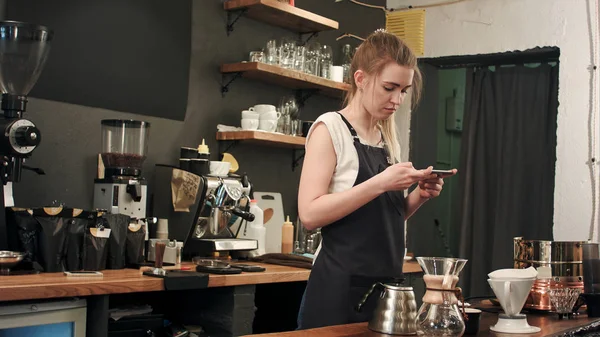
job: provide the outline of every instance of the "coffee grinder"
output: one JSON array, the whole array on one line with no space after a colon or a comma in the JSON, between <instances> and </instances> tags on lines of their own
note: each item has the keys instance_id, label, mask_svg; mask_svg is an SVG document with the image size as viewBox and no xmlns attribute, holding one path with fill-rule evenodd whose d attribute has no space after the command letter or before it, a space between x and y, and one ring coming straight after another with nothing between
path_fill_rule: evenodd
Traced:
<instances>
[{"instance_id":1,"label":"coffee grinder","mask_svg":"<svg viewBox=\"0 0 600 337\"><path fill-rule=\"evenodd\" d=\"M142 166L146 158L147 146L150 124L143 121L110 119L101 121L102 143L101 159L104 166L104 175L95 179L93 208L104 210L113 214L123 214L139 220L146 218L147 195L147 181L141 176Z\"/></svg>"},{"instance_id":2,"label":"coffee grinder","mask_svg":"<svg viewBox=\"0 0 600 337\"><path fill-rule=\"evenodd\" d=\"M0 177L5 192L0 194L1 202L0 213L0 250L9 250L9 244L6 211L7 197L12 199L12 182L19 182L21 178L21 172L23 168L30 169L23 165L25 159L28 158L41 141L41 132L32 122L22 117L26 110L27 96L37 81L44 67L50 48L50 43L53 37L53 32L46 27L34 24L12 21L0 21L0 88L2 92L2 98L1 107L3 114L0 118L0 128L2 132L0 138ZM38 172L42 174L41 170L31 169Z\"/></svg>"}]
</instances>

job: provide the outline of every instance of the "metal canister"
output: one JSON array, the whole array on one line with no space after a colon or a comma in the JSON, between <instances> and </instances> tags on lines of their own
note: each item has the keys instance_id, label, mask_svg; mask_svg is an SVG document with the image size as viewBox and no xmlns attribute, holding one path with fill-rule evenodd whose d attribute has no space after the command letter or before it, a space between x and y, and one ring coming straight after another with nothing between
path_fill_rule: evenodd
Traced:
<instances>
[{"instance_id":1,"label":"metal canister","mask_svg":"<svg viewBox=\"0 0 600 337\"><path fill-rule=\"evenodd\" d=\"M181 264L182 260L182 247L181 245L177 245L176 248L176 264Z\"/></svg>"},{"instance_id":2,"label":"metal canister","mask_svg":"<svg viewBox=\"0 0 600 337\"><path fill-rule=\"evenodd\" d=\"M525 306L526 308L544 311L551 311L552 307L548 293L550 288L561 286L584 289L582 264L583 248L584 241L559 241L537 240L524 240L523 237L514 237L514 268L527 268L531 266L538 268L543 266L551 268L551 278L536 280L531 290Z\"/></svg>"}]
</instances>

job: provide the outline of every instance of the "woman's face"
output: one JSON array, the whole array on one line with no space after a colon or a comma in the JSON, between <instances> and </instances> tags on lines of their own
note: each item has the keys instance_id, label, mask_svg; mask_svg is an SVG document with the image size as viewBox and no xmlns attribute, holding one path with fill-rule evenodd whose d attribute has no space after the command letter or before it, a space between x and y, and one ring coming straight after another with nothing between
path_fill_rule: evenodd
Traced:
<instances>
[{"instance_id":1,"label":"woman's face","mask_svg":"<svg viewBox=\"0 0 600 337\"><path fill-rule=\"evenodd\" d=\"M394 113L403 102L408 89L412 85L414 73L414 70L398 64L394 62L389 62L378 75L371 75L366 74L361 78L357 78L357 86L363 87L362 96L362 102L363 106L375 120L385 120L394 114Z\"/></svg>"}]
</instances>

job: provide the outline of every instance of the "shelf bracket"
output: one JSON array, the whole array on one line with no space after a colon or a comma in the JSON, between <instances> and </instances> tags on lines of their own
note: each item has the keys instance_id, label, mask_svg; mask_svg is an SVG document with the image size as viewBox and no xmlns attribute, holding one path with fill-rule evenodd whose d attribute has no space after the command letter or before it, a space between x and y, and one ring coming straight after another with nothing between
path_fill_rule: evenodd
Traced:
<instances>
[{"instance_id":1,"label":"shelf bracket","mask_svg":"<svg viewBox=\"0 0 600 337\"><path fill-rule=\"evenodd\" d=\"M221 160L223 155L223 153L229 152L229 150L233 149L239 142L239 140L229 140L231 141L224 140L220 140L218 141L219 155L218 160ZM221 149L223 145L221 144L225 144L227 145L224 150L221 150Z\"/></svg>"},{"instance_id":2,"label":"shelf bracket","mask_svg":"<svg viewBox=\"0 0 600 337\"><path fill-rule=\"evenodd\" d=\"M300 161L304 158L305 154L305 151L302 149L294 149L292 153L292 171L295 171L295 169L298 165L299 167ZM301 152L301 154L297 156L296 157L297 152Z\"/></svg>"},{"instance_id":3,"label":"shelf bracket","mask_svg":"<svg viewBox=\"0 0 600 337\"><path fill-rule=\"evenodd\" d=\"M299 107L301 108L303 107L306 100L315 94L319 92L319 89L305 89L303 90L301 89L296 91L295 96L297 102Z\"/></svg>"},{"instance_id":4,"label":"shelf bracket","mask_svg":"<svg viewBox=\"0 0 600 337\"><path fill-rule=\"evenodd\" d=\"M226 83L221 85L221 92L223 98L225 95L229 90L229 86L238 78L242 75L242 72L235 72L237 73L233 73L233 77ZM226 74L223 74L222 77L222 83L224 83L225 82Z\"/></svg>"},{"instance_id":5,"label":"shelf bracket","mask_svg":"<svg viewBox=\"0 0 600 337\"><path fill-rule=\"evenodd\" d=\"M299 45L303 46L307 44L313 37L317 37L319 33L317 32L312 32L308 33L300 33L299 36ZM305 34L310 34L306 40L304 42L303 35L307 35Z\"/></svg>"},{"instance_id":6,"label":"shelf bracket","mask_svg":"<svg viewBox=\"0 0 600 337\"><path fill-rule=\"evenodd\" d=\"M227 14L227 23L226 27L227 35L228 37L232 31L233 33L234 27L234 25L239 19L242 16L247 12L247 8L243 8L243 9L235 11L228 11ZM234 18L233 17L234 15L238 15Z\"/></svg>"}]
</instances>

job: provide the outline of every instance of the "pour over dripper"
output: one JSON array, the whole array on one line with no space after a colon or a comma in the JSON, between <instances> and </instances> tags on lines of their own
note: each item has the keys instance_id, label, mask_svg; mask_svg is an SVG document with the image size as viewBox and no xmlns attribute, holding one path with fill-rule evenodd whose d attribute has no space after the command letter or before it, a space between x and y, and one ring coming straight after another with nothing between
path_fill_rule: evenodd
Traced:
<instances>
[{"instance_id":1,"label":"pour over dripper","mask_svg":"<svg viewBox=\"0 0 600 337\"><path fill-rule=\"evenodd\" d=\"M527 315L520 313L529 295L531 289L536 279L536 276L530 277L515 277L516 273L523 270L514 269L516 270L504 269L502 273L488 279L489 284L497 298L504 312L500 314L497 324L490 327L492 331L504 333L535 333L540 331L540 327L530 326L527 321L526 316ZM508 277L501 277L505 275Z\"/></svg>"},{"instance_id":2,"label":"pour over dripper","mask_svg":"<svg viewBox=\"0 0 600 337\"><path fill-rule=\"evenodd\" d=\"M467 262L466 259L447 258L437 257L416 257L417 260L424 272L423 280L426 284L426 292L423 298L423 303L420 308L417 317L417 334L427 336L461 336L464 332L465 326L463 318L463 313L459 310L458 305L459 298L456 296L461 294L460 289L455 287L459 279L459 275Z\"/></svg>"}]
</instances>

